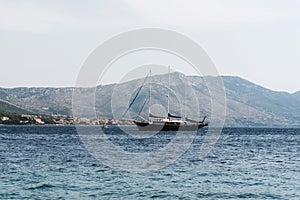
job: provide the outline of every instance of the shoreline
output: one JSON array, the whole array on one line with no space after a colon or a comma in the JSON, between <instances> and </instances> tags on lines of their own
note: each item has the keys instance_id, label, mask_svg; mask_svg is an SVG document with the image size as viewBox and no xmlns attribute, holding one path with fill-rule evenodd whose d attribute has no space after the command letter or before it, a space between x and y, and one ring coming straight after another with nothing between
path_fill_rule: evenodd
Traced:
<instances>
[{"instance_id":1,"label":"shoreline","mask_svg":"<svg viewBox=\"0 0 300 200\"><path fill-rule=\"evenodd\" d=\"M102 125L85 125L75 124L71 125L55 124L0 124L0 127L5 127L3 126L10 127L8 126L21 127L78 127L76 126L85 127L102 127ZM224 127L207 127L204 129L221 129L219 128L226 129L228 128L233 129L241 129L239 128L248 129L246 128L251 129L300 129L300 126L288 126L290 127L285 126L279 127L281 126L255 126L251 127L241 126L226 126ZM119 125L115 124L117 125L108 125L115 127L115 126L128 127L132 126L134 127L136 125Z\"/></svg>"}]
</instances>

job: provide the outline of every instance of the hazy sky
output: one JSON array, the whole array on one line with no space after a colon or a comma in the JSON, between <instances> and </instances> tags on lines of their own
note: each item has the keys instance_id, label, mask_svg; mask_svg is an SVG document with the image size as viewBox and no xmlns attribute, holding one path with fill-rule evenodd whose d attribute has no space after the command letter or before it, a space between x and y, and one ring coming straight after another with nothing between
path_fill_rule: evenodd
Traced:
<instances>
[{"instance_id":1,"label":"hazy sky","mask_svg":"<svg viewBox=\"0 0 300 200\"><path fill-rule=\"evenodd\" d=\"M194 0L179 1L175 0L154 0L144 1L140 0L98 1L94 0L84 1L77 0L73 1L38 1L26 0L28 1L2 0L0 4L0 87L35 86L73 86L81 66L90 53L103 42L117 34L134 29L148 27L157 27L173 30L185 34L202 46L214 62L220 74L240 76L265 87L275 90L294 92L300 90L300 1L296 0L208 0L204 1ZM116 76L106 82L118 81Z\"/></svg>"}]
</instances>

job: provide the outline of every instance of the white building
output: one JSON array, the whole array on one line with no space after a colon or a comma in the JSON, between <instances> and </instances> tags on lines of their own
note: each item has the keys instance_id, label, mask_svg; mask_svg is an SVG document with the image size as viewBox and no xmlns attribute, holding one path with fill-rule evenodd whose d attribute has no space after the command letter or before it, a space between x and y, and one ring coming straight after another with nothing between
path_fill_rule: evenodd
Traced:
<instances>
[{"instance_id":1,"label":"white building","mask_svg":"<svg viewBox=\"0 0 300 200\"><path fill-rule=\"evenodd\" d=\"M9 117L4 116L2 117L1 118L2 121L6 121L10 119Z\"/></svg>"}]
</instances>

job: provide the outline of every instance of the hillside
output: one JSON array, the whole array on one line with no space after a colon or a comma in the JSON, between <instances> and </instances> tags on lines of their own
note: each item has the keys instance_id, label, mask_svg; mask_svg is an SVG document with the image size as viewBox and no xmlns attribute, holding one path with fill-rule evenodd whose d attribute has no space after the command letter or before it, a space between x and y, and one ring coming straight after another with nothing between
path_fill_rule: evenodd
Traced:
<instances>
[{"instance_id":1,"label":"hillside","mask_svg":"<svg viewBox=\"0 0 300 200\"><path fill-rule=\"evenodd\" d=\"M0 99L0 124L19 124L20 120L22 119L21 114L31 114L31 112L19 107L8 102L4 101Z\"/></svg>"},{"instance_id":2,"label":"hillside","mask_svg":"<svg viewBox=\"0 0 300 200\"><path fill-rule=\"evenodd\" d=\"M31 112L22 108L5 101L1 99L0 100L0 114L10 113L11 114L26 114L31 113Z\"/></svg>"},{"instance_id":3,"label":"hillside","mask_svg":"<svg viewBox=\"0 0 300 200\"><path fill-rule=\"evenodd\" d=\"M276 92L262 87L239 77L225 76L221 76L226 90L227 113L226 122L226 126L300 126L300 92L292 94L284 92ZM172 113L190 116L197 119L201 116L207 115L209 121L210 113L210 95L205 81L215 82L217 77L186 76L179 73L173 73L171 76L170 108ZM37 113L56 114L72 115L72 93L74 88L16 88L10 89L0 88L0 99L7 101L26 109ZM96 87L96 96L93 97L94 88L84 88L80 89L80 95L86 99L95 99L96 105L95 109L99 118L120 118L129 103L128 99L124 102L124 95L133 98L137 89L142 84L143 78L125 83L100 86ZM151 77L152 87L152 104L157 104L151 108L155 114L164 115L166 108L161 105L166 105L166 95L168 91L166 87L168 78L167 75L157 75ZM146 84L129 113L129 117L134 118L136 114L143 105L145 97L149 92ZM90 103L83 100L81 106L78 110L84 115L92 109ZM201 107L196 109L196 103ZM113 104L113 109L110 108ZM146 105L145 110L148 110Z\"/></svg>"}]
</instances>

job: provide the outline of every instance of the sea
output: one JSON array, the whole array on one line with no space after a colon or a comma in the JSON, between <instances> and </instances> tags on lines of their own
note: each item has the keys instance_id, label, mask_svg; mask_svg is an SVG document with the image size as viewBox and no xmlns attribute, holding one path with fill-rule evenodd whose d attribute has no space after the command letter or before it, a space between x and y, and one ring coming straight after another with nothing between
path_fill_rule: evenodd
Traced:
<instances>
[{"instance_id":1,"label":"sea","mask_svg":"<svg viewBox=\"0 0 300 200\"><path fill-rule=\"evenodd\" d=\"M97 148L101 150L101 155L109 155L109 159L99 156L88 147L74 126L0 126L0 199L173 199L300 199L300 129L284 128L224 128L205 156L201 156L201 147L206 140L207 128L200 129L194 136L190 145L173 145L174 150L169 154L174 156L169 163L161 159L155 160L176 137L177 132L167 132L154 134L149 137L134 137L124 131L111 127L104 133L107 140L121 152L128 152L124 157L131 156L130 161L123 164L122 154L115 155L112 149L105 148L101 142ZM160 162L153 168L147 168L147 163L151 163L150 160ZM145 165L133 159L140 159L145 155ZM185 148L183 153L176 155L177 148ZM80 127L82 131L91 129L91 127ZM114 160L120 167L107 161ZM138 154L142 157L133 157ZM149 158L150 152L153 157Z\"/></svg>"}]
</instances>

